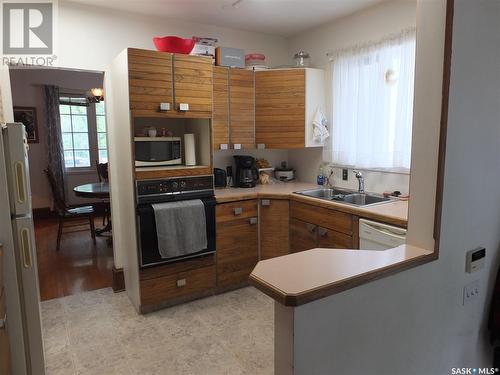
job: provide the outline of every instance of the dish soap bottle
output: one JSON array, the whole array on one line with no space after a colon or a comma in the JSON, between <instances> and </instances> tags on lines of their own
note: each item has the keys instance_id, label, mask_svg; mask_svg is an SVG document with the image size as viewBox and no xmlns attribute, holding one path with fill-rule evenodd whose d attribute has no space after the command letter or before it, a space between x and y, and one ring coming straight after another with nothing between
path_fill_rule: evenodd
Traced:
<instances>
[{"instance_id":1,"label":"dish soap bottle","mask_svg":"<svg viewBox=\"0 0 500 375\"><path fill-rule=\"evenodd\" d=\"M323 186L325 182L325 177L323 165L320 165L317 177L317 184L321 186Z\"/></svg>"}]
</instances>

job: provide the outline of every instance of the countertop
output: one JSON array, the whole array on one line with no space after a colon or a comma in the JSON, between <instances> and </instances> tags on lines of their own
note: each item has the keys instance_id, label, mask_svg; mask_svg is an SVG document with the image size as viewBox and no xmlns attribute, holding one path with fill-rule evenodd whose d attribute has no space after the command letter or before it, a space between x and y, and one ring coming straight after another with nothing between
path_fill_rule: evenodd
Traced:
<instances>
[{"instance_id":1,"label":"countertop","mask_svg":"<svg viewBox=\"0 0 500 375\"><path fill-rule=\"evenodd\" d=\"M258 185L254 188L216 188L215 193L217 203L223 203L241 200L259 198L282 199L289 199L336 210L356 215L361 217L378 221L402 227L407 227L408 209L408 201L396 201L367 207L358 207L332 201L327 201L315 198L294 194L294 192L304 190L318 188L317 184L298 182L283 183L264 185Z\"/></svg>"},{"instance_id":2,"label":"countertop","mask_svg":"<svg viewBox=\"0 0 500 375\"><path fill-rule=\"evenodd\" d=\"M250 276L250 283L263 292L286 306L297 306L338 293L370 281L435 259L435 254L430 251L407 245L403 245L396 248L381 251L363 250L347 250L318 248L261 261L257 265Z\"/></svg>"}]
</instances>

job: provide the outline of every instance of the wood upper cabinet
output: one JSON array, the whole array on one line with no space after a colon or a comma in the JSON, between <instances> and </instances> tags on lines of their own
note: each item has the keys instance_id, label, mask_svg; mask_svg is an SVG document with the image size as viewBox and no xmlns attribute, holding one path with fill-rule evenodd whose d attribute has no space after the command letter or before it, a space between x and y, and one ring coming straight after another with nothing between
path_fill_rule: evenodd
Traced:
<instances>
[{"instance_id":1,"label":"wood upper cabinet","mask_svg":"<svg viewBox=\"0 0 500 375\"><path fill-rule=\"evenodd\" d=\"M212 68L211 59L204 57L128 48L128 64L130 108L136 116L187 117L210 118L212 114ZM160 111L160 103L168 103L170 110ZM185 111L180 110L180 104L189 104L189 110Z\"/></svg>"},{"instance_id":2,"label":"wood upper cabinet","mask_svg":"<svg viewBox=\"0 0 500 375\"><path fill-rule=\"evenodd\" d=\"M254 80L254 72L250 70L238 69L230 69L229 72L230 126L230 141L233 149L250 149L255 148L255 103Z\"/></svg>"},{"instance_id":3,"label":"wood upper cabinet","mask_svg":"<svg viewBox=\"0 0 500 375\"><path fill-rule=\"evenodd\" d=\"M258 260L258 233L257 200L250 200L248 201L236 202L221 204L217 206L217 235L216 240L217 252L217 289L224 290L240 287L247 284L249 275L255 266Z\"/></svg>"},{"instance_id":4,"label":"wood upper cabinet","mask_svg":"<svg viewBox=\"0 0 500 375\"><path fill-rule=\"evenodd\" d=\"M179 107L183 104L189 104L189 111L183 112L188 117L193 114L204 117L211 117L212 111L213 70L212 62L210 58L198 56L185 55L175 54L173 60L174 70L173 68L174 96L174 106L175 110L179 111Z\"/></svg>"},{"instance_id":5,"label":"wood upper cabinet","mask_svg":"<svg viewBox=\"0 0 500 375\"><path fill-rule=\"evenodd\" d=\"M235 68L219 67L214 67L214 79L213 90L214 94L212 123L213 129L213 150L234 148L235 149L251 149L255 148L255 106L254 75L253 71Z\"/></svg>"},{"instance_id":6,"label":"wood upper cabinet","mask_svg":"<svg viewBox=\"0 0 500 375\"><path fill-rule=\"evenodd\" d=\"M229 68L225 67L213 66L213 102L212 119L213 141L213 149L216 150L229 148L230 139L229 138Z\"/></svg>"},{"instance_id":7,"label":"wood upper cabinet","mask_svg":"<svg viewBox=\"0 0 500 375\"><path fill-rule=\"evenodd\" d=\"M256 142L257 147L268 148L279 148L284 149L322 146L322 143L315 141L312 134L313 129L312 120L318 108L324 111L324 72L319 69L281 69L255 72L255 96L256 100L255 119Z\"/></svg>"},{"instance_id":8,"label":"wood upper cabinet","mask_svg":"<svg viewBox=\"0 0 500 375\"><path fill-rule=\"evenodd\" d=\"M168 103L173 106L172 54L168 53L128 48L128 67L129 83L130 109L146 112L158 112L160 103Z\"/></svg>"},{"instance_id":9,"label":"wood upper cabinet","mask_svg":"<svg viewBox=\"0 0 500 375\"><path fill-rule=\"evenodd\" d=\"M262 260L284 255L289 254L290 250L289 209L289 201L276 199L260 199L260 259Z\"/></svg>"}]
</instances>

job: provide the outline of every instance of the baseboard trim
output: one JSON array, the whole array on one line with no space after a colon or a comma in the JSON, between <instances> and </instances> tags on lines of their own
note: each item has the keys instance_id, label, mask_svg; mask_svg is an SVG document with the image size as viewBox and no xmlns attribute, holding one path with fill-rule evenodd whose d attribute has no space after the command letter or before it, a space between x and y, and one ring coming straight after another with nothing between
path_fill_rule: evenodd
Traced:
<instances>
[{"instance_id":1,"label":"baseboard trim","mask_svg":"<svg viewBox=\"0 0 500 375\"><path fill-rule=\"evenodd\" d=\"M113 274L112 281L112 288L115 293L123 291L125 291L125 286L123 268L117 268L113 265L112 272L112 276Z\"/></svg>"}]
</instances>

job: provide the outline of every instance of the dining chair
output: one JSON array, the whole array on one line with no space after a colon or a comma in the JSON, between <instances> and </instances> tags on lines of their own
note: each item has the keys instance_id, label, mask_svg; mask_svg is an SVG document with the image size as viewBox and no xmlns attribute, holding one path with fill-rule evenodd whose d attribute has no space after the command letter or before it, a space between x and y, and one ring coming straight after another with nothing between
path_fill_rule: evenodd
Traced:
<instances>
[{"instance_id":1,"label":"dining chair","mask_svg":"<svg viewBox=\"0 0 500 375\"><path fill-rule=\"evenodd\" d=\"M108 163L100 163L97 159L95 162L98 175L99 182L109 182ZM103 226L107 226L110 220L111 213L110 210L110 203L109 199L103 199L101 200L104 205L104 213L102 223Z\"/></svg>"},{"instance_id":2,"label":"dining chair","mask_svg":"<svg viewBox=\"0 0 500 375\"><path fill-rule=\"evenodd\" d=\"M66 204L66 202L61 199L57 193L57 188L56 181L52 172L47 167L44 171L48 179L51 189L53 197L55 209L59 219L56 250L59 251L62 236L64 228L69 228L80 227L87 224L82 224L82 219L87 219L89 223L91 237L95 245L96 243L96 237L94 221L94 208L91 206L85 206L73 208L69 208ZM65 232L69 233L86 230L88 229L78 229Z\"/></svg>"}]
</instances>

